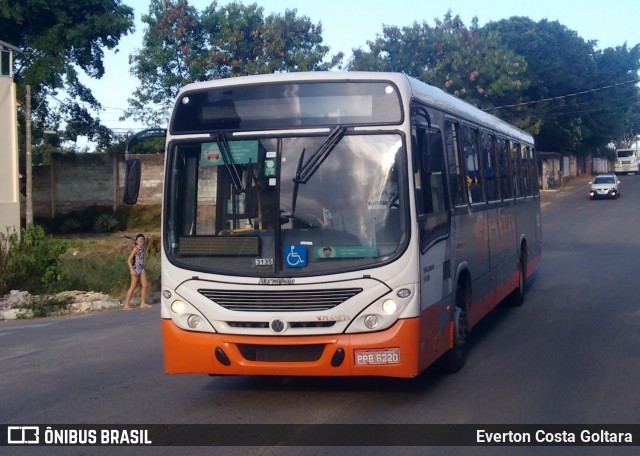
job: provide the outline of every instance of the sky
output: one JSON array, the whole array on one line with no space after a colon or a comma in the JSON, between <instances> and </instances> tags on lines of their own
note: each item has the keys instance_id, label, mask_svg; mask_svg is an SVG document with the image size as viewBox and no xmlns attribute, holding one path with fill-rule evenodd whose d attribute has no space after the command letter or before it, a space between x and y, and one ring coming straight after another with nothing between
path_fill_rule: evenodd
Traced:
<instances>
[{"instance_id":1,"label":"sky","mask_svg":"<svg viewBox=\"0 0 640 456\"><path fill-rule=\"evenodd\" d=\"M432 26L450 10L454 16L459 15L466 26L471 26L472 18L477 17L480 25L514 16L525 16L535 21L543 19L556 20L586 40L597 40L599 49L620 46L626 42L630 47L640 43L640 0L409 0L296 0L241 0L246 5L256 3L264 8L265 16L273 13L282 14L288 9L297 9L297 16L308 16L314 24L322 23L324 43L331 47L330 56L341 51L345 53L347 62L353 49L363 48L368 50L367 43L382 34L383 25L409 26L414 22L426 22ZM123 3L134 8L136 25L135 33L122 38L116 52L105 51L105 76L99 80L82 79L92 90L105 109L99 115L105 125L119 132L126 130L138 130L146 126L130 120L122 121L118 120L128 106L128 100L138 85L137 79L130 75L129 56L141 47L144 29L140 16L148 12L149 0L123 0ZM212 0L190 0L190 4L201 11L211 4ZM228 4L230 0L218 0L219 7Z\"/></svg>"}]
</instances>

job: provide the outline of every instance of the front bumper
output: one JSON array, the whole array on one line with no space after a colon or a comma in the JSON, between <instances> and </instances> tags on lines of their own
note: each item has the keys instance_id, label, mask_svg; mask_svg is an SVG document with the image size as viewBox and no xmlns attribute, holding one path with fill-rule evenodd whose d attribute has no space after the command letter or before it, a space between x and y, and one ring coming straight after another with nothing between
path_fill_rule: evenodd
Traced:
<instances>
[{"instance_id":1,"label":"front bumper","mask_svg":"<svg viewBox=\"0 0 640 456\"><path fill-rule=\"evenodd\" d=\"M592 199L599 198L615 198L617 197L619 192L617 190L613 189L608 189L604 190L598 189L591 189L589 193L589 197Z\"/></svg>"},{"instance_id":2,"label":"front bumper","mask_svg":"<svg viewBox=\"0 0 640 456\"><path fill-rule=\"evenodd\" d=\"M169 319L162 319L165 371L170 374L195 373L217 375L323 376L377 376L410 378L419 374L419 318L400 320L387 330L363 334L342 334L318 336L244 336L186 331L179 328ZM400 353L400 362L393 364L355 365L355 350L372 350L398 348Z\"/></svg>"}]
</instances>

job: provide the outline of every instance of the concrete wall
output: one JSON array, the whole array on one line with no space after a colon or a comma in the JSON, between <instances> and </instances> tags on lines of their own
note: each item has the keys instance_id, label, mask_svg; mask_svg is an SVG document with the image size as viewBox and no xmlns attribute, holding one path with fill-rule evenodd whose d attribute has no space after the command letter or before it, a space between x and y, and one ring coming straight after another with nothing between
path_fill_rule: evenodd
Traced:
<instances>
[{"instance_id":1,"label":"concrete wall","mask_svg":"<svg viewBox=\"0 0 640 456\"><path fill-rule=\"evenodd\" d=\"M0 75L0 233L4 233L8 229L20 229L20 207L19 200L18 165L17 125L16 90L12 77Z\"/></svg>"},{"instance_id":2,"label":"concrete wall","mask_svg":"<svg viewBox=\"0 0 640 456\"><path fill-rule=\"evenodd\" d=\"M123 154L108 154L53 154L50 166L35 167L33 171L33 208L35 217L54 217L95 205L111 207L115 210L122 202L126 166ZM142 159L142 181L138 204L156 205L161 203L163 179L163 153L152 155L133 155L129 157Z\"/></svg>"}]
</instances>

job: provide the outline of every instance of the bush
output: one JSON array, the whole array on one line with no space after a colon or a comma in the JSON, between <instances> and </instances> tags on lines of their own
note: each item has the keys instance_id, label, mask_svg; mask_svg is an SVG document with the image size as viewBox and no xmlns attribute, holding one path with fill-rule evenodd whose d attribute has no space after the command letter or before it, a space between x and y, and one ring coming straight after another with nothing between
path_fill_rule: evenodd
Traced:
<instances>
[{"instance_id":1,"label":"bush","mask_svg":"<svg viewBox=\"0 0 640 456\"><path fill-rule=\"evenodd\" d=\"M20 236L15 230L6 234L0 232L0 295L6 294L9 290L14 289L26 290L33 294L51 292L60 290L66 277L60 267L60 256L67 250L67 244L56 240L46 234L43 228L35 224L20 231Z\"/></svg>"},{"instance_id":2,"label":"bush","mask_svg":"<svg viewBox=\"0 0 640 456\"><path fill-rule=\"evenodd\" d=\"M113 215L106 213L101 213L96 219L94 223L94 231L100 233L113 232L118 228L119 224L117 219Z\"/></svg>"},{"instance_id":3,"label":"bush","mask_svg":"<svg viewBox=\"0 0 640 456\"><path fill-rule=\"evenodd\" d=\"M73 217L69 217L62 222L59 228L61 232L66 234L73 233L77 233L81 231L82 225L78 219Z\"/></svg>"}]
</instances>

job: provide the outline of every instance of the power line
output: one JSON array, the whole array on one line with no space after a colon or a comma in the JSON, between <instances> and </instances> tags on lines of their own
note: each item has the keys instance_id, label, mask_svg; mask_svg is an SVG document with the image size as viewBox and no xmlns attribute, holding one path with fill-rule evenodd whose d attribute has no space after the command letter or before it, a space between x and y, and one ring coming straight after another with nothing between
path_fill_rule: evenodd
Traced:
<instances>
[{"instance_id":1,"label":"power line","mask_svg":"<svg viewBox=\"0 0 640 456\"><path fill-rule=\"evenodd\" d=\"M547 101L560 100L581 95L595 92L608 89L627 84L640 82L639 77L634 79L618 83L587 90L559 96L546 98L535 101L524 102L483 109L486 111L523 106Z\"/></svg>"}]
</instances>

